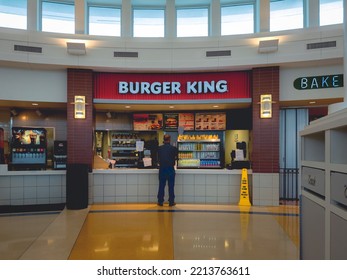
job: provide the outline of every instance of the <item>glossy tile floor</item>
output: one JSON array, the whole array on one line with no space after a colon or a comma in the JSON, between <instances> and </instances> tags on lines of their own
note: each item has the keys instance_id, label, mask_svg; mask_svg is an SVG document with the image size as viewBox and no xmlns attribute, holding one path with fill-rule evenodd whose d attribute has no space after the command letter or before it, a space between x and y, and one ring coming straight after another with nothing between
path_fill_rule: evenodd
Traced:
<instances>
[{"instance_id":1,"label":"glossy tile floor","mask_svg":"<svg viewBox=\"0 0 347 280\"><path fill-rule=\"evenodd\" d=\"M243 260L248 259L283 260L299 258L299 210L298 206L289 205L276 207L249 207L206 205L190 205L184 204L173 207L164 206L160 207L154 204L112 204L108 205L92 205L88 209L78 210L64 210L60 212L51 212L16 214L0 214L0 259L18 260L42 259L59 260L69 259L92 260L147 260L151 259L160 260L185 260L234 259Z\"/></svg>"}]
</instances>

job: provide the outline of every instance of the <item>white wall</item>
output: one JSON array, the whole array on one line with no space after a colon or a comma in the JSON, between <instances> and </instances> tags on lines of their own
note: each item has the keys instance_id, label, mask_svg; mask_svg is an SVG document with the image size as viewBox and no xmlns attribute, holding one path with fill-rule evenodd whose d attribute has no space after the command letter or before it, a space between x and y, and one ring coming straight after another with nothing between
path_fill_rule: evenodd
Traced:
<instances>
[{"instance_id":1,"label":"white wall","mask_svg":"<svg viewBox=\"0 0 347 280\"><path fill-rule=\"evenodd\" d=\"M0 99L18 101L53 102L67 102L67 75L66 70L36 70L13 68L0 68L0 82L1 86L0 91Z\"/></svg>"},{"instance_id":2,"label":"white wall","mask_svg":"<svg viewBox=\"0 0 347 280\"><path fill-rule=\"evenodd\" d=\"M40 32L33 32L25 30L12 30L0 27L0 62L23 63L24 67L51 66L63 68L86 68L101 71L134 71L138 72L147 71L166 71L170 72L193 71L234 71L259 67L277 65L281 66L289 63L314 62L324 65L324 61L333 59L338 60L343 58L343 31L342 24L317 28L241 35L214 37L174 38L122 38L73 34L63 34ZM86 55L76 56L67 53L66 41L80 40L86 43ZM278 51L273 53L258 53L258 45L260 40L275 39L279 39ZM337 42L337 47L316 50L306 50L306 44L333 40ZM42 47L42 53L29 53L14 51L14 44ZM123 51L138 52L138 58L116 58L112 55L114 51ZM217 57L206 57L206 51L215 51L218 50L231 50L231 56Z\"/></svg>"}]
</instances>

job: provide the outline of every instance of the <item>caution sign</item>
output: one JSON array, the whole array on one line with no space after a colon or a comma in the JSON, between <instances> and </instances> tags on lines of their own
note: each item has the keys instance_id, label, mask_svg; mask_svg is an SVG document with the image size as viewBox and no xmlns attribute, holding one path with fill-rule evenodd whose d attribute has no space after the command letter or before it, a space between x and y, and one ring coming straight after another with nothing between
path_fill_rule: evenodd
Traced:
<instances>
[{"instance_id":1,"label":"caution sign","mask_svg":"<svg viewBox=\"0 0 347 280\"><path fill-rule=\"evenodd\" d=\"M238 205L241 206L251 206L250 200L249 197L248 178L247 168L243 168L242 171L241 178L240 195L240 199Z\"/></svg>"}]
</instances>

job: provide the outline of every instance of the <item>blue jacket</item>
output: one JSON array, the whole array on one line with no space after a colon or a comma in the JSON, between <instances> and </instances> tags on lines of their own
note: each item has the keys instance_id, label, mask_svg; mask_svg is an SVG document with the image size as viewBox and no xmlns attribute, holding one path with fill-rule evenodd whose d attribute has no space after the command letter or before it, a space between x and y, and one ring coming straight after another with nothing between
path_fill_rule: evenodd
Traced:
<instances>
[{"instance_id":1,"label":"blue jacket","mask_svg":"<svg viewBox=\"0 0 347 280\"><path fill-rule=\"evenodd\" d=\"M175 163L177 158L178 152L177 148L168 143L164 143L166 144L160 146L158 149L158 160L161 168L174 167Z\"/></svg>"}]
</instances>

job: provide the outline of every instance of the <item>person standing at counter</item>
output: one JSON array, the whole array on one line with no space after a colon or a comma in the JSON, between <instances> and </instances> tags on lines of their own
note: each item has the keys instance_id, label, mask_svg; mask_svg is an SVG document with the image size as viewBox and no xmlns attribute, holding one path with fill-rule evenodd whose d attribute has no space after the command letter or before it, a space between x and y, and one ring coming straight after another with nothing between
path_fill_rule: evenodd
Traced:
<instances>
[{"instance_id":1,"label":"person standing at counter","mask_svg":"<svg viewBox=\"0 0 347 280\"><path fill-rule=\"evenodd\" d=\"M159 180L158 201L157 206L163 206L165 190L166 182L168 182L169 200L169 206L176 206L175 199L174 191L175 179L175 171L174 167L178 156L178 151L176 147L170 144L171 136L165 133L164 138L164 144L159 147L158 150L159 172Z\"/></svg>"}]
</instances>

